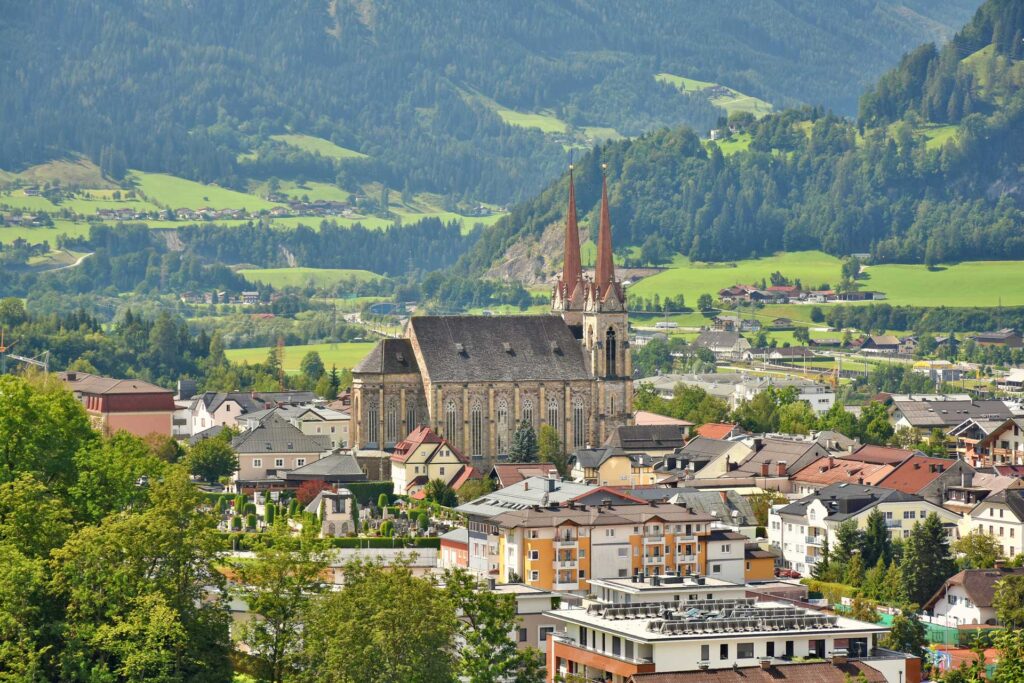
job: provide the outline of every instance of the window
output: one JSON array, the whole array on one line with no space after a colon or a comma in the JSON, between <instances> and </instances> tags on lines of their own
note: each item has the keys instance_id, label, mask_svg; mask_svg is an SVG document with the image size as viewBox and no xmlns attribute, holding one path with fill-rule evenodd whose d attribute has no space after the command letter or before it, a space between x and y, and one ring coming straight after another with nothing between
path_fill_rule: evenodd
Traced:
<instances>
[{"instance_id":1,"label":"window","mask_svg":"<svg viewBox=\"0 0 1024 683\"><path fill-rule=\"evenodd\" d=\"M455 400L448 400L445 406L445 437L453 441L457 441L457 406Z\"/></svg>"},{"instance_id":2,"label":"window","mask_svg":"<svg viewBox=\"0 0 1024 683\"><path fill-rule=\"evenodd\" d=\"M754 656L754 643L737 643L737 659L752 659Z\"/></svg>"},{"instance_id":3,"label":"window","mask_svg":"<svg viewBox=\"0 0 1024 683\"><path fill-rule=\"evenodd\" d=\"M559 420L558 401L553 398L548 400L547 411L547 420L548 424L556 429L560 434L562 430L559 427Z\"/></svg>"},{"instance_id":4,"label":"window","mask_svg":"<svg viewBox=\"0 0 1024 683\"><path fill-rule=\"evenodd\" d=\"M420 469L418 465L416 466L414 466L414 472L415 474L419 474L419 471Z\"/></svg>"},{"instance_id":5,"label":"window","mask_svg":"<svg viewBox=\"0 0 1024 683\"><path fill-rule=\"evenodd\" d=\"M723 544L721 547L721 552L723 553L727 553L731 552L731 544Z\"/></svg>"},{"instance_id":6,"label":"window","mask_svg":"<svg viewBox=\"0 0 1024 683\"><path fill-rule=\"evenodd\" d=\"M303 467L306 463L305 459L303 458L299 458L297 459L296 460L296 467Z\"/></svg>"},{"instance_id":7,"label":"window","mask_svg":"<svg viewBox=\"0 0 1024 683\"><path fill-rule=\"evenodd\" d=\"M533 403L531 399L527 398L522 400L521 413L521 419L533 425Z\"/></svg>"},{"instance_id":8,"label":"window","mask_svg":"<svg viewBox=\"0 0 1024 683\"><path fill-rule=\"evenodd\" d=\"M441 476L445 475L445 469L443 466L439 468L439 473Z\"/></svg>"},{"instance_id":9,"label":"window","mask_svg":"<svg viewBox=\"0 0 1024 683\"><path fill-rule=\"evenodd\" d=\"M628 557L628 548L622 547L623 548L618 548L617 551L618 557Z\"/></svg>"},{"instance_id":10,"label":"window","mask_svg":"<svg viewBox=\"0 0 1024 683\"><path fill-rule=\"evenodd\" d=\"M530 550L529 553L529 559L532 560L538 560L539 558L539 551L537 550Z\"/></svg>"},{"instance_id":11,"label":"window","mask_svg":"<svg viewBox=\"0 0 1024 683\"><path fill-rule=\"evenodd\" d=\"M605 375L610 377L617 376L617 351L616 334L614 328L609 327L606 333L605 346Z\"/></svg>"},{"instance_id":12,"label":"window","mask_svg":"<svg viewBox=\"0 0 1024 683\"><path fill-rule=\"evenodd\" d=\"M415 401L407 399L406 408L406 417L405 415L406 422L405 431L410 432L416 427L416 412Z\"/></svg>"},{"instance_id":13,"label":"window","mask_svg":"<svg viewBox=\"0 0 1024 683\"><path fill-rule=\"evenodd\" d=\"M573 398L572 404L573 438L574 448L583 448L586 444L586 426L584 402L582 398L578 396Z\"/></svg>"},{"instance_id":14,"label":"window","mask_svg":"<svg viewBox=\"0 0 1024 683\"><path fill-rule=\"evenodd\" d=\"M399 414L397 400L393 397L387 401L385 412L385 431L384 440L389 443L393 443L399 440L398 428Z\"/></svg>"},{"instance_id":15,"label":"window","mask_svg":"<svg viewBox=\"0 0 1024 683\"><path fill-rule=\"evenodd\" d=\"M546 643L547 639L549 635L554 633L555 629L553 626L541 626L538 631L539 641L541 643Z\"/></svg>"},{"instance_id":16,"label":"window","mask_svg":"<svg viewBox=\"0 0 1024 683\"><path fill-rule=\"evenodd\" d=\"M526 642L528 638L528 629L524 628L520 628L518 631L518 642Z\"/></svg>"},{"instance_id":17,"label":"window","mask_svg":"<svg viewBox=\"0 0 1024 683\"><path fill-rule=\"evenodd\" d=\"M729 645L726 643L722 643L720 646L720 660L727 660L729 657Z\"/></svg>"},{"instance_id":18,"label":"window","mask_svg":"<svg viewBox=\"0 0 1024 683\"><path fill-rule=\"evenodd\" d=\"M710 661L710 646L707 644L701 644L701 654L700 659L703 661Z\"/></svg>"},{"instance_id":19,"label":"window","mask_svg":"<svg viewBox=\"0 0 1024 683\"><path fill-rule=\"evenodd\" d=\"M378 432L379 414L377 404L372 401L367 402L366 425L366 433L365 442L378 442Z\"/></svg>"},{"instance_id":20,"label":"window","mask_svg":"<svg viewBox=\"0 0 1024 683\"><path fill-rule=\"evenodd\" d=\"M539 580L539 572L536 570L531 570L530 575L530 577L531 581L535 581Z\"/></svg>"},{"instance_id":21,"label":"window","mask_svg":"<svg viewBox=\"0 0 1024 683\"><path fill-rule=\"evenodd\" d=\"M615 397L610 395L609 399L608 410L608 414L613 416L616 414L615 411L616 406L615 401Z\"/></svg>"},{"instance_id":22,"label":"window","mask_svg":"<svg viewBox=\"0 0 1024 683\"><path fill-rule=\"evenodd\" d=\"M615 534L615 530L611 528L606 528L605 531L605 536L608 537L614 537Z\"/></svg>"},{"instance_id":23,"label":"window","mask_svg":"<svg viewBox=\"0 0 1024 683\"><path fill-rule=\"evenodd\" d=\"M471 422L470 426L471 440L471 454L481 454L483 451L483 425L482 410L479 403L475 403L471 409Z\"/></svg>"},{"instance_id":24,"label":"window","mask_svg":"<svg viewBox=\"0 0 1024 683\"><path fill-rule=\"evenodd\" d=\"M580 569L578 573L580 581L586 578L586 574L585 570L581 569Z\"/></svg>"},{"instance_id":25,"label":"window","mask_svg":"<svg viewBox=\"0 0 1024 683\"><path fill-rule=\"evenodd\" d=\"M252 464L254 468L258 468L262 467L262 460L257 458L252 461Z\"/></svg>"},{"instance_id":26,"label":"window","mask_svg":"<svg viewBox=\"0 0 1024 683\"><path fill-rule=\"evenodd\" d=\"M721 566L718 564L713 564L712 567L712 573L721 573Z\"/></svg>"},{"instance_id":27,"label":"window","mask_svg":"<svg viewBox=\"0 0 1024 683\"><path fill-rule=\"evenodd\" d=\"M279 458L275 459L274 463L275 467L283 467L284 465L284 460Z\"/></svg>"},{"instance_id":28,"label":"window","mask_svg":"<svg viewBox=\"0 0 1024 683\"><path fill-rule=\"evenodd\" d=\"M745 567L746 571L750 571L751 569L751 565L749 561L748 560L745 564Z\"/></svg>"},{"instance_id":29,"label":"window","mask_svg":"<svg viewBox=\"0 0 1024 683\"><path fill-rule=\"evenodd\" d=\"M586 551L585 549L581 549L578 551L578 555L579 559L584 559L586 556Z\"/></svg>"},{"instance_id":30,"label":"window","mask_svg":"<svg viewBox=\"0 0 1024 683\"><path fill-rule=\"evenodd\" d=\"M775 645L774 641L770 641L766 643L766 657L775 657Z\"/></svg>"},{"instance_id":31,"label":"window","mask_svg":"<svg viewBox=\"0 0 1024 683\"><path fill-rule=\"evenodd\" d=\"M904 511L903 516L904 519L911 519L911 520L916 518L916 512L912 510L910 511Z\"/></svg>"}]
</instances>

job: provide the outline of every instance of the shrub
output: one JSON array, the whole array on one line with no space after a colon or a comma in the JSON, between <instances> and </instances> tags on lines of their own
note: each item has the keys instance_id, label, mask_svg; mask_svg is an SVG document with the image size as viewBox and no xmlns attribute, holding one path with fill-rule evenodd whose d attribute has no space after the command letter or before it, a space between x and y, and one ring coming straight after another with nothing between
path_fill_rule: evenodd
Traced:
<instances>
[{"instance_id":1,"label":"shrub","mask_svg":"<svg viewBox=\"0 0 1024 683\"><path fill-rule=\"evenodd\" d=\"M242 528L242 520L240 516L233 516L231 526L233 530L240 531Z\"/></svg>"},{"instance_id":2,"label":"shrub","mask_svg":"<svg viewBox=\"0 0 1024 683\"><path fill-rule=\"evenodd\" d=\"M379 482L356 482L344 484L344 488L350 490L360 504L366 506L379 501L380 494L384 494L388 495L390 501L394 487L393 481L381 481Z\"/></svg>"},{"instance_id":3,"label":"shrub","mask_svg":"<svg viewBox=\"0 0 1024 683\"><path fill-rule=\"evenodd\" d=\"M809 591L820 592L830 604L839 604L843 597L852 599L858 592L855 587L840 583L832 583L821 581L811 578L804 578L800 581L808 587Z\"/></svg>"},{"instance_id":4,"label":"shrub","mask_svg":"<svg viewBox=\"0 0 1024 683\"><path fill-rule=\"evenodd\" d=\"M298 513L300 508L300 504L297 499L293 499L289 502L288 511L288 517L295 517Z\"/></svg>"},{"instance_id":5,"label":"shrub","mask_svg":"<svg viewBox=\"0 0 1024 683\"><path fill-rule=\"evenodd\" d=\"M257 509L255 503L247 503L244 507L244 513L248 515L255 514Z\"/></svg>"},{"instance_id":6,"label":"shrub","mask_svg":"<svg viewBox=\"0 0 1024 683\"><path fill-rule=\"evenodd\" d=\"M257 517L255 513L248 513L246 516L246 529L255 529L257 525Z\"/></svg>"},{"instance_id":7,"label":"shrub","mask_svg":"<svg viewBox=\"0 0 1024 683\"><path fill-rule=\"evenodd\" d=\"M377 504L377 508L384 509L389 503L389 498L387 493L381 493L378 497Z\"/></svg>"},{"instance_id":8,"label":"shrub","mask_svg":"<svg viewBox=\"0 0 1024 683\"><path fill-rule=\"evenodd\" d=\"M265 509L265 519L267 524L269 525L274 523L276 516L276 512L277 506L273 504L268 504Z\"/></svg>"},{"instance_id":9,"label":"shrub","mask_svg":"<svg viewBox=\"0 0 1024 683\"><path fill-rule=\"evenodd\" d=\"M392 536L394 531L393 523L389 520L382 523L380 530L381 535L388 537Z\"/></svg>"},{"instance_id":10,"label":"shrub","mask_svg":"<svg viewBox=\"0 0 1024 683\"><path fill-rule=\"evenodd\" d=\"M418 516L418 525L421 531L426 531L429 526L429 516L425 512L421 512Z\"/></svg>"}]
</instances>

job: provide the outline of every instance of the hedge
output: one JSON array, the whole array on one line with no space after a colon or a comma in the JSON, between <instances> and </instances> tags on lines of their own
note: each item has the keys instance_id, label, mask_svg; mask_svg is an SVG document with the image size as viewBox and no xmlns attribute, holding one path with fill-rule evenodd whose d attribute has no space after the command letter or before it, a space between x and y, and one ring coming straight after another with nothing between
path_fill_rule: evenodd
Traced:
<instances>
[{"instance_id":1,"label":"hedge","mask_svg":"<svg viewBox=\"0 0 1024 683\"><path fill-rule=\"evenodd\" d=\"M853 598L859 593L857 588L846 584L826 582L811 578L803 578L799 581L807 586L809 591L820 593L827 599L830 605L839 604L842 597Z\"/></svg>"},{"instance_id":2,"label":"hedge","mask_svg":"<svg viewBox=\"0 0 1024 683\"><path fill-rule=\"evenodd\" d=\"M372 549L389 548L403 548L413 551L419 548L434 549L440 549L440 537L417 537L413 538L403 537L390 538L374 537L368 538L338 537L325 539L328 545L333 548L368 548ZM244 551L251 550L256 546L257 539L262 539L265 543L271 539L255 533L239 533L219 532L222 549L227 550L235 549Z\"/></svg>"},{"instance_id":3,"label":"hedge","mask_svg":"<svg viewBox=\"0 0 1024 683\"><path fill-rule=\"evenodd\" d=\"M377 503L381 493L388 495L389 502L394 499L393 493L394 485L392 481L376 481L374 482L357 482L341 484L339 486L350 490L361 505L366 506Z\"/></svg>"}]
</instances>

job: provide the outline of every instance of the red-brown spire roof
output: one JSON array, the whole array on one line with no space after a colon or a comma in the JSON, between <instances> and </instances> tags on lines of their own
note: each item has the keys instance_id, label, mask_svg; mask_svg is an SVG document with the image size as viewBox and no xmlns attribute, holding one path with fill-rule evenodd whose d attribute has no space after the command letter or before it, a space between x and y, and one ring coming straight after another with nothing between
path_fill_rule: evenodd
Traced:
<instances>
[{"instance_id":1,"label":"red-brown spire roof","mask_svg":"<svg viewBox=\"0 0 1024 683\"><path fill-rule=\"evenodd\" d=\"M603 174L602 181L602 192L596 263L595 281L600 296L604 296L614 279L614 271L611 236L610 216L607 191L607 178Z\"/></svg>"},{"instance_id":2,"label":"red-brown spire roof","mask_svg":"<svg viewBox=\"0 0 1024 683\"><path fill-rule=\"evenodd\" d=\"M580 245L572 166L570 164L569 195L566 222L565 244L562 281L568 294L572 292L577 282L582 279L582 270L580 250Z\"/></svg>"}]
</instances>

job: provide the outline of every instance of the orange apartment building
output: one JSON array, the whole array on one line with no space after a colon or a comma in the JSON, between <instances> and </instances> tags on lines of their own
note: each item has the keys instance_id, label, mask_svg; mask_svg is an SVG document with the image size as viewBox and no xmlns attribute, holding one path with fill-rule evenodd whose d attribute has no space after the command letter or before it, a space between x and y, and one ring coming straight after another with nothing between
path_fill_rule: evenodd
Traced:
<instances>
[{"instance_id":1,"label":"orange apartment building","mask_svg":"<svg viewBox=\"0 0 1024 683\"><path fill-rule=\"evenodd\" d=\"M125 431L138 436L153 434L171 435L175 405L172 391L138 379L114 379L81 372L59 372L59 377L85 408L94 428L107 434Z\"/></svg>"},{"instance_id":2,"label":"orange apartment building","mask_svg":"<svg viewBox=\"0 0 1024 683\"><path fill-rule=\"evenodd\" d=\"M564 507L531 507L499 514L491 520L498 528L499 575L503 581L521 580L525 584L546 590L588 593L591 578L607 579L628 577L638 573L655 574L674 572L680 575L706 575L709 540L714 517L677 505L653 503L613 506L607 503L595 506L571 505Z\"/></svg>"}]
</instances>

